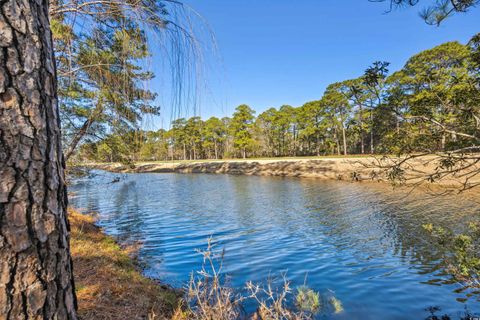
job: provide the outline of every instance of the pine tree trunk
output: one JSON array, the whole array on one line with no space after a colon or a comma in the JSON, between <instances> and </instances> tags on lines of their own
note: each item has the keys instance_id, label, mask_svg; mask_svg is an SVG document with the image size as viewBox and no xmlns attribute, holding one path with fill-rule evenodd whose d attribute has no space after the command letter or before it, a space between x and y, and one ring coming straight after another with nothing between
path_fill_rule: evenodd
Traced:
<instances>
[{"instance_id":1,"label":"pine tree trunk","mask_svg":"<svg viewBox=\"0 0 480 320\"><path fill-rule=\"evenodd\" d=\"M361 153L364 154L365 152L365 140L363 126L363 108L362 104L359 104L359 122L360 128L361 146Z\"/></svg>"},{"instance_id":2,"label":"pine tree trunk","mask_svg":"<svg viewBox=\"0 0 480 320\"><path fill-rule=\"evenodd\" d=\"M445 151L446 147L446 133L444 132L442 132L441 145L441 150L442 152Z\"/></svg>"},{"instance_id":3,"label":"pine tree trunk","mask_svg":"<svg viewBox=\"0 0 480 320\"><path fill-rule=\"evenodd\" d=\"M371 125L370 134L370 148L371 154L374 154L374 134L373 130L374 126L373 115L372 113L370 116Z\"/></svg>"},{"instance_id":4,"label":"pine tree trunk","mask_svg":"<svg viewBox=\"0 0 480 320\"><path fill-rule=\"evenodd\" d=\"M397 107L395 112L396 126L396 133L399 134L400 132L400 119L398 115L400 114L399 108Z\"/></svg>"},{"instance_id":5,"label":"pine tree trunk","mask_svg":"<svg viewBox=\"0 0 480 320\"><path fill-rule=\"evenodd\" d=\"M337 155L341 155L340 147L340 143L337 132L337 130L335 127L334 134L334 139L336 144L337 154Z\"/></svg>"},{"instance_id":6,"label":"pine tree trunk","mask_svg":"<svg viewBox=\"0 0 480 320\"><path fill-rule=\"evenodd\" d=\"M76 319L76 302L69 248L69 228L66 216L67 197L64 179L64 164L61 147L59 119L56 90L56 79L52 40L48 18L48 0L9 0L1 2L0 21L0 109L0 319Z\"/></svg>"},{"instance_id":7,"label":"pine tree trunk","mask_svg":"<svg viewBox=\"0 0 480 320\"><path fill-rule=\"evenodd\" d=\"M296 126L294 124L293 133L293 156L296 157L297 155L297 137L298 135Z\"/></svg>"}]
</instances>

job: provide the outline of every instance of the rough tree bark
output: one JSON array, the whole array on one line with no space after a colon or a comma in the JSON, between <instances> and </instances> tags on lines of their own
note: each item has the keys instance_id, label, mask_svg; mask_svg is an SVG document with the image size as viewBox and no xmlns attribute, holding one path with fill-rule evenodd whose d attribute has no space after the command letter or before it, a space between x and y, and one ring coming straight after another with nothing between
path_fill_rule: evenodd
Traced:
<instances>
[{"instance_id":1,"label":"rough tree bark","mask_svg":"<svg viewBox=\"0 0 480 320\"><path fill-rule=\"evenodd\" d=\"M69 228L66 216L67 197L64 179L64 163L61 149L59 120L56 89L56 74L48 16L48 0L0 0L0 319L76 319L76 302L69 249Z\"/></svg>"}]
</instances>

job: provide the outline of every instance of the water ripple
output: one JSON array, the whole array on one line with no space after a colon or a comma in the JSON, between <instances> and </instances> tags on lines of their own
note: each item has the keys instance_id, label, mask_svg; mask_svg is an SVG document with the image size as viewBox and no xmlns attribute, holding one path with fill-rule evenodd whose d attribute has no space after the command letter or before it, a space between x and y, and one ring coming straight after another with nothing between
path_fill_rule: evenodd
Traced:
<instances>
[{"instance_id":1,"label":"water ripple","mask_svg":"<svg viewBox=\"0 0 480 320\"><path fill-rule=\"evenodd\" d=\"M231 277L232 285L242 289L247 280L265 281L268 276L286 272L294 286L302 285L306 279L309 286L323 293L334 291L345 307L345 314L321 316L338 319L421 319L427 316L425 308L431 306L442 306L442 312L455 312L465 307L455 299L462 295L454 292L455 285L439 285L437 263L441 248L432 247L420 225L431 222L446 226L462 225L463 221L478 219L478 205L444 198L429 199L421 195L404 196L381 185L265 177L251 177L216 175L134 174L120 175L120 183L110 183L117 175L98 171L96 176L77 180L69 189L75 194L70 199L72 205L85 211L96 211L100 213L100 223L108 233L118 236L121 240L141 240L144 245L139 254L146 267L146 274L180 286L185 284L191 272L200 269L202 260L194 249L205 249L207 237L212 236L218 248L226 248L225 270Z\"/></svg>"}]
</instances>

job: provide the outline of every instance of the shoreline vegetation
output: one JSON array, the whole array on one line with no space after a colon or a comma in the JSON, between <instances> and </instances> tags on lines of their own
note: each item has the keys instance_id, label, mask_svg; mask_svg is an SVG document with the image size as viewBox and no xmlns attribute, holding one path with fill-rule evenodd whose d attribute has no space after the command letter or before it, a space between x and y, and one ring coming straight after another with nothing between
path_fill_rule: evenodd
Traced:
<instances>
[{"instance_id":1,"label":"shoreline vegetation","mask_svg":"<svg viewBox=\"0 0 480 320\"><path fill-rule=\"evenodd\" d=\"M136 162L131 164L86 162L76 165L118 173L195 173L222 174L313 178L321 180L337 180L363 182L381 182L410 185L433 185L463 190L480 183L480 176L466 177L472 170L471 166L464 172L456 170L442 169L441 158L433 155L414 158L405 158L381 156L314 157L244 159L173 161ZM401 176L395 176L395 170L401 170ZM478 164L472 164L475 168L480 167Z\"/></svg>"},{"instance_id":2,"label":"shoreline vegetation","mask_svg":"<svg viewBox=\"0 0 480 320\"><path fill-rule=\"evenodd\" d=\"M186 289L176 289L144 276L135 257L139 245L123 245L118 243L114 237L106 235L102 229L95 224L96 219L94 214L83 214L70 207L68 217L71 229L71 254L73 261L79 319L86 320L111 319L123 319L134 320L138 319L207 320L217 319L221 320L240 319L264 320L273 319L310 320L321 309L336 314L344 312L341 301L333 295L324 298L317 292L305 286L294 289L290 286L290 282L284 277L280 286L274 290L270 282L264 286L246 282L247 295L240 295L227 285L221 270L223 252L218 255L212 244L212 238L208 239L208 250L198 252L203 258L204 263L200 271L192 275ZM242 303L248 299L253 300L259 307L251 314L245 314ZM295 301L294 306L289 306L289 300Z\"/></svg>"},{"instance_id":3,"label":"shoreline vegetation","mask_svg":"<svg viewBox=\"0 0 480 320\"><path fill-rule=\"evenodd\" d=\"M69 209L69 219L71 230L71 251L73 262L79 317L84 320L97 319L171 319L180 300L181 293L177 290L164 285L156 281L143 276L139 266L136 262L134 256L136 250L134 245L124 247L118 244L113 237L106 235L100 228L95 225L95 216L86 214L82 214L73 209Z\"/></svg>"}]
</instances>

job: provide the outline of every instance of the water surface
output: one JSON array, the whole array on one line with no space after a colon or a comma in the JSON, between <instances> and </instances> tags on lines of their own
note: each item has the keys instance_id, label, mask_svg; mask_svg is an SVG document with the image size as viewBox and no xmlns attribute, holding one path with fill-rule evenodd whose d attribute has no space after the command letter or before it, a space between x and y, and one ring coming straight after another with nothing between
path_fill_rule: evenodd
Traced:
<instances>
[{"instance_id":1,"label":"water surface","mask_svg":"<svg viewBox=\"0 0 480 320\"><path fill-rule=\"evenodd\" d=\"M459 228L468 222L477 219L480 205L459 197L433 197L416 192L407 197L400 191L393 191L388 185L289 178L217 175L145 174L118 174L96 171L94 176L75 180L69 190L71 205L85 212L99 212L99 224L109 233L124 241L142 241L144 245L140 252L140 258L145 266L145 273L175 286L182 286L188 281L191 271L201 268L202 258L194 250L198 248L205 249L207 237L212 236L217 245L226 250L224 271L231 277L231 284L240 290L248 280L263 282L270 276L279 276L285 272L295 288L305 283L325 296L334 295L342 301L345 310L342 314L322 313L319 318L336 319L423 319L428 316L427 307L436 306L441 308L440 314L447 313L455 317L467 306L472 311L479 312L479 301L473 298L461 303L466 294L455 292L459 284L442 284L438 281L447 279L437 265L442 248L432 244L421 224L428 223ZM121 177L120 183L110 183L115 177Z\"/></svg>"}]
</instances>

